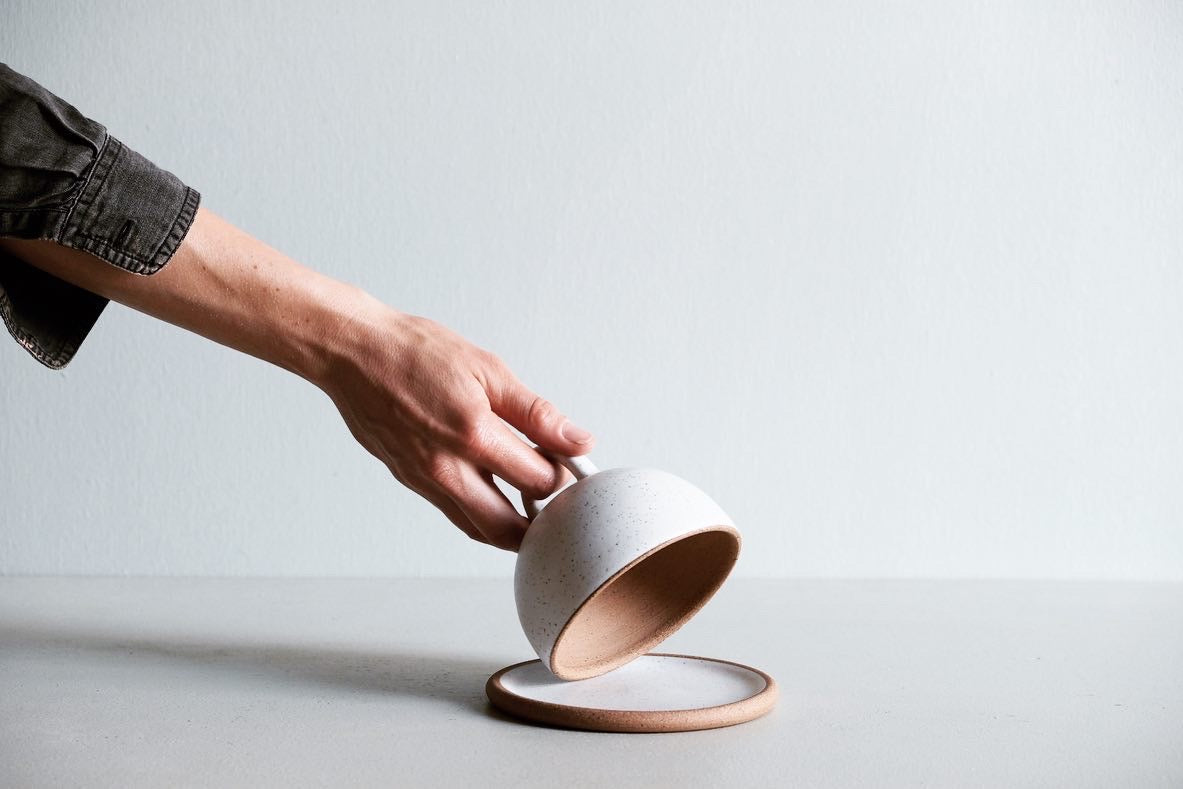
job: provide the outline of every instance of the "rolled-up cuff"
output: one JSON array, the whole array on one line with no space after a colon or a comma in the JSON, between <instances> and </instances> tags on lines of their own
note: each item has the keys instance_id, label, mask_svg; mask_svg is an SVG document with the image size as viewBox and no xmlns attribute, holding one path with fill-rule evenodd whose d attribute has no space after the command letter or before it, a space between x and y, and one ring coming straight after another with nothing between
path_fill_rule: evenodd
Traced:
<instances>
[{"instance_id":1,"label":"rolled-up cuff","mask_svg":"<svg viewBox=\"0 0 1183 789\"><path fill-rule=\"evenodd\" d=\"M51 240L93 255L105 262L136 274L150 275L162 269L181 245L193 221L200 202L199 193L108 134L72 206L66 211L43 210L6 214L3 235ZM39 361L55 370L66 366L107 305L107 299L52 276L11 257L0 255L0 317L15 340Z\"/></svg>"},{"instance_id":2,"label":"rolled-up cuff","mask_svg":"<svg viewBox=\"0 0 1183 789\"><path fill-rule=\"evenodd\" d=\"M63 223L58 241L64 245L88 252L112 264L138 274L153 274L165 265L182 242L195 215L200 201L199 193L183 184L175 175L160 168L109 134L78 200Z\"/></svg>"},{"instance_id":3,"label":"rolled-up cuff","mask_svg":"<svg viewBox=\"0 0 1183 789\"><path fill-rule=\"evenodd\" d=\"M52 276L22 261L0 253L0 266L4 272L0 279L0 317L11 335L30 355L51 369L61 369L71 360L108 303L107 299Z\"/></svg>"}]
</instances>

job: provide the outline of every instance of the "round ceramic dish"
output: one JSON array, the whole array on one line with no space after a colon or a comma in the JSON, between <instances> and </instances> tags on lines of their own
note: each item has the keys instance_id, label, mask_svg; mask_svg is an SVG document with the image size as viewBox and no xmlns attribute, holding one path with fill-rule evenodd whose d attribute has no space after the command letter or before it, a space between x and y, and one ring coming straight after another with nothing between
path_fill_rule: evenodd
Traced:
<instances>
[{"instance_id":1,"label":"round ceramic dish","mask_svg":"<svg viewBox=\"0 0 1183 789\"><path fill-rule=\"evenodd\" d=\"M507 713L536 722L562 727L609 732L670 732L717 728L750 721L772 710L779 693L775 681L763 671L729 661L675 654L649 653L605 675L578 681L556 679L538 659L502 668L488 679L485 692L493 705Z\"/></svg>"}]
</instances>

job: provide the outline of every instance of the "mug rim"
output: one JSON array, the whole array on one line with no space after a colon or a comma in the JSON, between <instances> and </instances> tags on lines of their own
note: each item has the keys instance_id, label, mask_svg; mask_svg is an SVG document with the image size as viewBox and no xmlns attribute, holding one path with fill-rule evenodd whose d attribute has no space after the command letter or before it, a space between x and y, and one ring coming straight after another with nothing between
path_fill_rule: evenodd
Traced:
<instances>
[{"instance_id":1,"label":"mug rim","mask_svg":"<svg viewBox=\"0 0 1183 789\"><path fill-rule=\"evenodd\" d=\"M733 524L713 524L676 535L652 547L636 556L606 579L581 602L569 616L551 643L547 655L546 666L558 679L570 680L586 679L606 673L630 662L669 638L699 612L714 596L727 580L735 566L742 548L742 536ZM565 636L584 610L606 592L619 579L641 563L671 546L690 538L707 533L722 533L730 535L735 542L729 563L705 592L700 595L693 605L685 609L675 618L663 623L646 639L640 642L638 647L594 664L590 671L567 671L556 665L556 655Z\"/></svg>"}]
</instances>

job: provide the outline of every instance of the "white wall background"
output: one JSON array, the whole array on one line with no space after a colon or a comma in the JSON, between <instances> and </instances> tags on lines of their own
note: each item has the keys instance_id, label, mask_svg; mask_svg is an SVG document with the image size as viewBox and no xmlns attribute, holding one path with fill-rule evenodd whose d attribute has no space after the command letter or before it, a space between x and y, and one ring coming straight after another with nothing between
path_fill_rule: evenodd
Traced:
<instances>
[{"instance_id":1,"label":"white wall background","mask_svg":"<svg viewBox=\"0 0 1183 789\"><path fill-rule=\"evenodd\" d=\"M433 317L503 355L526 381L599 435L598 464L661 466L697 482L731 512L747 538L738 574L777 576L1005 576L1183 578L1183 5L1176 2L832 3L53 2L7 0L0 24L0 59L40 81L201 191L207 206L310 265L363 286L399 308ZM12 342L0 342L0 572L257 575L509 575L513 556L471 543L355 445L326 397L283 372L113 305L66 372L44 370Z\"/></svg>"}]
</instances>

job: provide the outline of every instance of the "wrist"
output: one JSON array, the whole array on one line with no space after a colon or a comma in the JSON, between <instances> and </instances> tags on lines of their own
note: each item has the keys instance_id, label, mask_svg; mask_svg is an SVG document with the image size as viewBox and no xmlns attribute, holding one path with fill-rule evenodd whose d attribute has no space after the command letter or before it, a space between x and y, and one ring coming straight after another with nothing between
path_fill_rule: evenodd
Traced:
<instances>
[{"instance_id":1,"label":"wrist","mask_svg":"<svg viewBox=\"0 0 1183 789\"><path fill-rule=\"evenodd\" d=\"M302 340L295 349L290 369L323 390L327 390L343 371L360 367L367 356L372 356L374 344L373 338L380 326L388 332L393 319L401 314L359 288L325 277L310 314Z\"/></svg>"}]
</instances>

